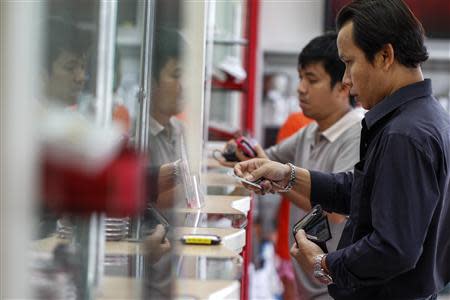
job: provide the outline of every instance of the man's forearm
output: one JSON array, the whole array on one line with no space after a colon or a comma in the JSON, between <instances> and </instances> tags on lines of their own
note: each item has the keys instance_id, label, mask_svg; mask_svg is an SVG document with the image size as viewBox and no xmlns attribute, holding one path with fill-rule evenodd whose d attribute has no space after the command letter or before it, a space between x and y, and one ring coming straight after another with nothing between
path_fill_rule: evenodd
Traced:
<instances>
[{"instance_id":1,"label":"man's forearm","mask_svg":"<svg viewBox=\"0 0 450 300\"><path fill-rule=\"evenodd\" d=\"M302 168L296 167L295 168L295 180L293 186L292 191L296 193L302 198L309 202L310 201L311 191L311 179L310 172L307 170Z\"/></svg>"},{"instance_id":2,"label":"man's forearm","mask_svg":"<svg viewBox=\"0 0 450 300\"><path fill-rule=\"evenodd\" d=\"M284 194L289 201L296 206L306 211L308 211L310 210L312 206L311 207L310 199L305 197L298 193L293 190L290 191Z\"/></svg>"},{"instance_id":3,"label":"man's forearm","mask_svg":"<svg viewBox=\"0 0 450 300\"><path fill-rule=\"evenodd\" d=\"M352 189L353 175L351 172L332 173L326 173L314 171L309 171L310 179L310 197L311 205L321 204L324 210L341 214L342 215L349 215L350 211L351 187Z\"/></svg>"}]
</instances>

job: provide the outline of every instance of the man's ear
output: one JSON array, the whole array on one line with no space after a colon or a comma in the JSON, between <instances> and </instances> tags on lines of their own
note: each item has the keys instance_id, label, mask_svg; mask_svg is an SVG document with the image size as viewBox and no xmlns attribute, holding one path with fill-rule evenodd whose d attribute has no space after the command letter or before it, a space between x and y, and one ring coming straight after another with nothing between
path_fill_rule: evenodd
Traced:
<instances>
[{"instance_id":1,"label":"man's ear","mask_svg":"<svg viewBox=\"0 0 450 300\"><path fill-rule=\"evenodd\" d=\"M392 44L388 43L383 46L375 55L375 65L381 67L384 71L388 71L393 64L394 64L395 58L395 53Z\"/></svg>"}]
</instances>

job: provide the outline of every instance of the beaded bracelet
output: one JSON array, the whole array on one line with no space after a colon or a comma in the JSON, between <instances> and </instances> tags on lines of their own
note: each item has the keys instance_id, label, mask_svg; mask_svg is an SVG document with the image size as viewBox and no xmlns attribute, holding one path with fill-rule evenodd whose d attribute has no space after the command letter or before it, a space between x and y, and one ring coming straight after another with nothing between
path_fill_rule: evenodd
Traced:
<instances>
[{"instance_id":1,"label":"beaded bracelet","mask_svg":"<svg viewBox=\"0 0 450 300\"><path fill-rule=\"evenodd\" d=\"M286 186L283 190L277 191L282 193L287 192L291 190L294 184L296 177L295 170L295 166L293 164L289 163L286 164L291 168L290 176L289 180Z\"/></svg>"}]
</instances>

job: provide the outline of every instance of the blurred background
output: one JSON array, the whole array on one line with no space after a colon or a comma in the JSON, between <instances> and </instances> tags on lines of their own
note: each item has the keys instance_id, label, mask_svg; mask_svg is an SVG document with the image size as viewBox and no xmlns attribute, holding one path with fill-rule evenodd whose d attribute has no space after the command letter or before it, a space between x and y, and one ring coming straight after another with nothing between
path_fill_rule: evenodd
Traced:
<instances>
[{"instance_id":1,"label":"blurred background","mask_svg":"<svg viewBox=\"0 0 450 300\"><path fill-rule=\"evenodd\" d=\"M5 0L0 3L1 56L0 79L1 127L1 228L0 295L2 299L95 299L156 298L203 299L207 297L253 299L287 299L276 271L277 216L280 200L278 195L257 197L242 190L237 182L220 177L228 171L212 167L211 154L239 131L265 147L275 144L278 131L289 115L299 111L296 88L298 84L297 55L312 38L334 28L334 19L338 10L349 1L331 0L288 1L284 0L183 1L177 0L133 0L121 1L99 0L49 0L21 1ZM424 76L432 79L436 98L450 114L450 4L447 0L407 1L412 10L423 23L427 34L426 44L431 58L423 64ZM221 238L221 248L190 248L179 241L187 233L212 234Z\"/></svg>"}]
</instances>

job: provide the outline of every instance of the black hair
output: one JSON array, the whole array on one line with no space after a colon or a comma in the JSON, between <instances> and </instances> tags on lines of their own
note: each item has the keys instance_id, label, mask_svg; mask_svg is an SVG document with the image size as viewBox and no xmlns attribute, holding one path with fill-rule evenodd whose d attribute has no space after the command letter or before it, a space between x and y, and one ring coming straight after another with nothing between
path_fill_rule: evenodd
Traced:
<instances>
[{"instance_id":1,"label":"black hair","mask_svg":"<svg viewBox=\"0 0 450 300\"><path fill-rule=\"evenodd\" d=\"M45 61L45 65L50 75L53 62L58 58L62 51L66 51L79 57L87 55L92 41L92 36L90 32L79 28L73 24L56 17L52 17L47 20L47 46Z\"/></svg>"},{"instance_id":2,"label":"black hair","mask_svg":"<svg viewBox=\"0 0 450 300\"><path fill-rule=\"evenodd\" d=\"M311 40L303 49L298 56L298 67L303 68L311 64L322 63L325 70L331 78L331 87L335 87L336 83L341 82L345 71L345 64L340 60L337 47L337 34L334 32L329 32Z\"/></svg>"},{"instance_id":3,"label":"black hair","mask_svg":"<svg viewBox=\"0 0 450 300\"><path fill-rule=\"evenodd\" d=\"M186 43L184 39L178 31L164 27L160 27L155 31L154 36L153 50L152 73L152 77L156 80L158 80L161 71L170 59L174 59L180 61L182 54L186 47Z\"/></svg>"},{"instance_id":4,"label":"black hair","mask_svg":"<svg viewBox=\"0 0 450 300\"><path fill-rule=\"evenodd\" d=\"M339 57L337 46L337 34L334 32L328 32L311 40L303 49L298 56L298 66L301 68L305 67L311 64L322 63L325 70L329 75L331 79L330 83L332 88L338 83L342 82L345 71L345 65ZM354 107L356 103L353 97L349 95L349 101L351 106Z\"/></svg>"},{"instance_id":5,"label":"black hair","mask_svg":"<svg viewBox=\"0 0 450 300\"><path fill-rule=\"evenodd\" d=\"M424 30L422 25L409 8L402 0L356 0L341 9L336 20L336 26L339 31L348 21L353 21L353 38L356 45L364 52L367 59L372 63L376 53L381 50L384 45L390 43L394 49L395 59L401 64L407 67L415 68L428 59L427 49L424 45Z\"/></svg>"}]
</instances>

